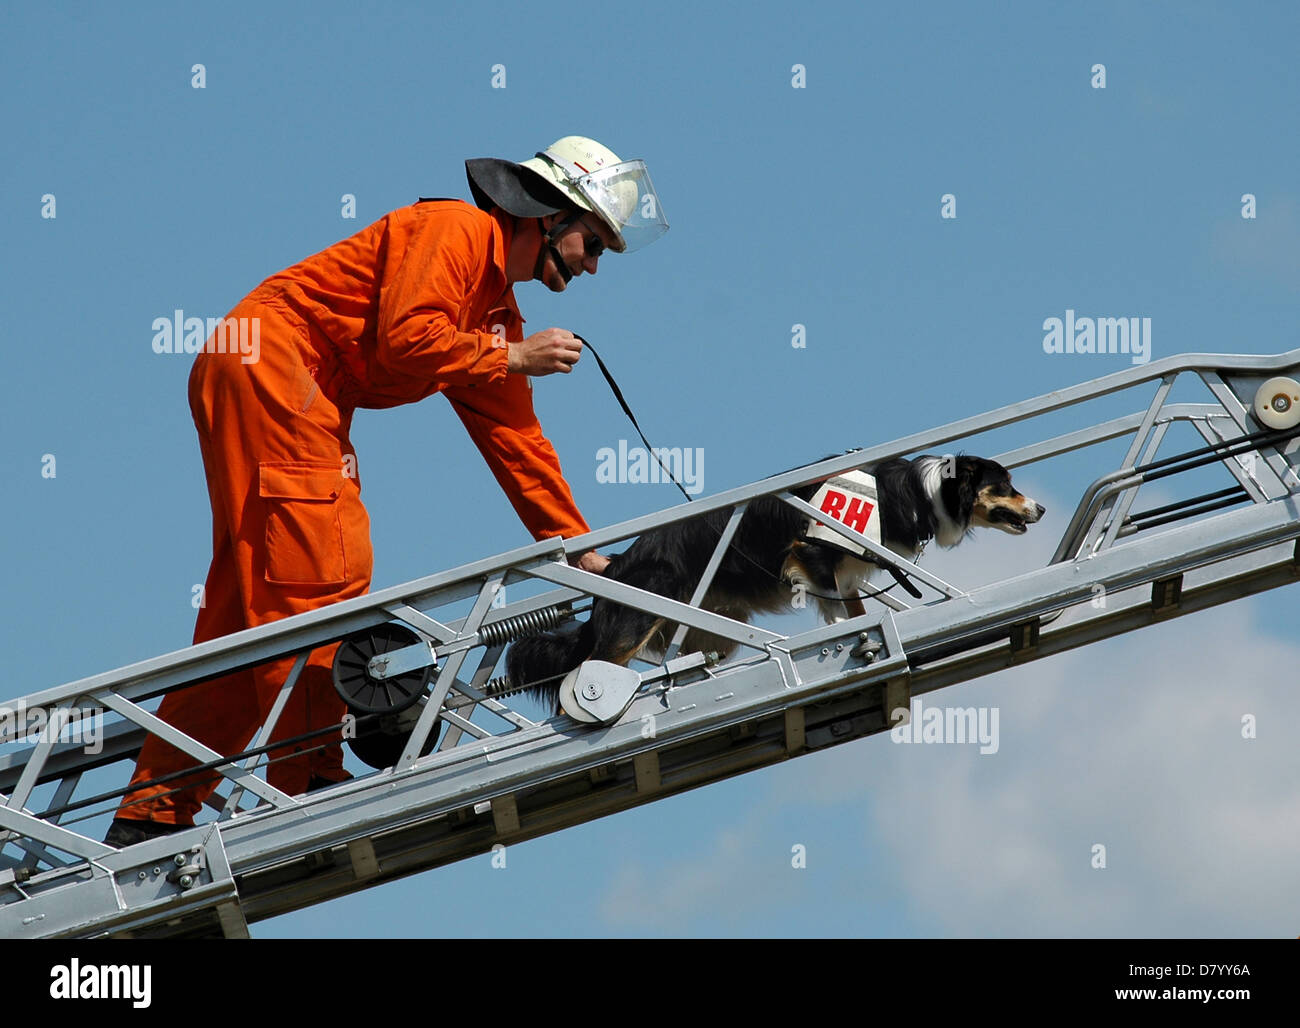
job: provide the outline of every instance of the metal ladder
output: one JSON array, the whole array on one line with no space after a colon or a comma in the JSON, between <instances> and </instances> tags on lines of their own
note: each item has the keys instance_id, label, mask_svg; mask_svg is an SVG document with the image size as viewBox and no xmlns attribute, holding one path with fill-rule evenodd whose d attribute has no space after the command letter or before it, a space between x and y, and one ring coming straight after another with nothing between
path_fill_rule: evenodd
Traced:
<instances>
[{"instance_id":1,"label":"metal ladder","mask_svg":"<svg viewBox=\"0 0 1300 1028\"><path fill-rule=\"evenodd\" d=\"M887 729L912 696L1300 580L1300 405L1291 410L1288 390L1300 376L1300 349L1274 356L1177 355L568 540L549 540L342 603L0 704L0 820L0 938L247 936L250 923ZM937 595L915 605L885 593L865 616L788 635L741 623L698 607L746 503L770 494L814 514L790 489L897 455L930 452L994 429L1026 441L994 458L1012 470L1111 440L1130 439L1124 459L1085 489L1049 565L967 591L884 550L877 552ZM257 774L259 754L311 649L394 623L407 643L384 655L385 674L424 676L392 766L312 794L287 797ZM509 640L601 596L669 619L705 631L740 644L729 661L671 649L664 664L638 674L630 704L608 724L536 715L492 677ZM77 831L83 821L114 809L145 733L154 733L219 771L226 781L210 802L217 816L191 830L117 850ZM156 718L144 704L169 690L286 655L299 656L250 751L226 760ZM684 518L730 507L732 516L694 599L685 604L577 570L565 558ZM1135 514L1131 509L1142 484L1206 467L1225 469L1234 485ZM1204 444L1172 457L1159 455L1168 430L1177 424L1191 425ZM1099 400L1152 388L1132 414L1098 421ZM1085 427L1042 439L1044 416L1067 408ZM93 717L109 718L92 753L75 735ZM1202 402L1171 402L1175 382L1188 382L1206 394ZM498 606L498 590L516 584L537 594ZM870 542L838 523L829 527L864 546Z\"/></svg>"}]
</instances>

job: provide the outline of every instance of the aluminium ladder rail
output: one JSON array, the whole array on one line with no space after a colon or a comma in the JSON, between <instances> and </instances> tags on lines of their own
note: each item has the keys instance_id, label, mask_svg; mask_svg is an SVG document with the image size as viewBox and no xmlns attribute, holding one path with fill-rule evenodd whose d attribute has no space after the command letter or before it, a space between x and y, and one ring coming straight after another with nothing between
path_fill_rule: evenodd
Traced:
<instances>
[{"instance_id":1,"label":"aluminium ladder rail","mask_svg":"<svg viewBox=\"0 0 1300 1028\"><path fill-rule=\"evenodd\" d=\"M887 712L909 707L909 697L1300 579L1300 437L1263 435L1250 410L1257 389L1271 377L1300 375L1300 348L1278 356L1177 355L568 540L555 539L15 700L0 709L43 712L40 732L21 732L0 718L0 821L0 937L245 937L249 923L577 824L737 774L891 728ZM805 508L788 490L837 473L1006 427L1029 440L996 458L1009 469L1032 465L1103 441L1131 438L1123 461L1085 491L1051 564L968 592L881 550L938 598L914 605L887 593L862 617L789 635L745 625L698 606L744 504L772 494ZM288 797L259 776L257 747L265 744L309 651L384 622L401 622L422 640L399 653L436 653L431 690L395 765L306 796ZM606 597L680 624L664 664L642 673L636 699L614 724L585 725L562 715L537 721L491 678L514 626L589 597ZM152 732L219 770L224 786L209 802L218 816L192 829L116 851L81 829L116 807L144 734ZM169 690L286 655L299 656L250 752L226 760L161 721L142 704ZM677 602L570 567L565 558L702 512L731 508L732 518L692 603ZM1236 487L1135 515L1129 512L1143 481L1180 470L1180 463L1219 465ZM1156 395L1132 414L1097 422L1087 403L1153 384ZM1192 426L1207 445L1186 459L1156 460L1167 430L1179 423ZM739 644L734 657L677 652L687 625ZM1043 439L1034 434L1042 415L1077 408L1085 428ZM63 739L96 711L110 718L95 749ZM1179 379L1206 387L1206 403L1170 402L1170 390ZM547 591L496 607L499 587L536 582ZM837 523L829 527L862 544L868 541ZM1098 584L1106 589L1105 605L1091 604Z\"/></svg>"}]
</instances>

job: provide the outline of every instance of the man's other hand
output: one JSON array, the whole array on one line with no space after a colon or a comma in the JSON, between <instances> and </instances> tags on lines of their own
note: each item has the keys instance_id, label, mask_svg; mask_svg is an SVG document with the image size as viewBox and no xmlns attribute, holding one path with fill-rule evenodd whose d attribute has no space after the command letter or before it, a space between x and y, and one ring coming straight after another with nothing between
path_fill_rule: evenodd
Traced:
<instances>
[{"instance_id":1,"label":"man's other hand","mask_svg":"<svg viewBox=\"0 0 1300 1028\"><path fill-rule=\"evenodd\" d=\"M569 558L569 562L574 566L582 570L601 575L603 574L610 561L608 557L599 554L592 549L579 555Z\"/></svg>"}]
</instances>

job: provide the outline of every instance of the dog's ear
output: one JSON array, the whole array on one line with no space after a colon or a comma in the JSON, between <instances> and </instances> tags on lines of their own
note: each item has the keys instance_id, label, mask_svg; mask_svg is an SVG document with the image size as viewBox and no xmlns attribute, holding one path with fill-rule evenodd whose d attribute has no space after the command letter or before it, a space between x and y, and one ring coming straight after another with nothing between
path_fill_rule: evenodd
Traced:
<instances>
[{"instance_id":1,"label":"dog's ear","mask_svg":"<svg viewBox=\"0 0 1300 1028\"><path fill-rule=\"evenodd\" d=\"M957 509L959 516L959 523L964 526L969 526L972 518L981 478L981 471L978 461L963 454L956 457L956 485Z\"/></svg>"}]
</instances>

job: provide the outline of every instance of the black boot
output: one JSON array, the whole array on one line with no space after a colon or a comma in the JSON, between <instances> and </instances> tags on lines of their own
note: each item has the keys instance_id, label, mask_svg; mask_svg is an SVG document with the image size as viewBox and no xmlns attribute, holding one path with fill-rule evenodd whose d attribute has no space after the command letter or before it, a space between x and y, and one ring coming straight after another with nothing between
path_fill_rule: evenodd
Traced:
<instances>
[{"instance_id":1,"label":"black boot","mask_svg":"<svg viewBox=\"0 0 1300 1028\"><path fill-rule=\"evenodd\" d=\"M313 775L310 779L306 788L306 792L309 793L335 785L340 784L344 781L351 780L351 775L344 779L337 781L331 780L318 775Z\"/></svg>"},{"instance_id":2,"label":"black boot","mask_svg":"<svg viewBox=\"0 0 1300 1028\"><path fill-rule=\"evenodd\" d=\"M113 821L104 839L104 844L120 849L140 842L186 830L194 826L182 825L175 825L145 820L123 819L119 818Z\"/></svg>"}]
</instances>

